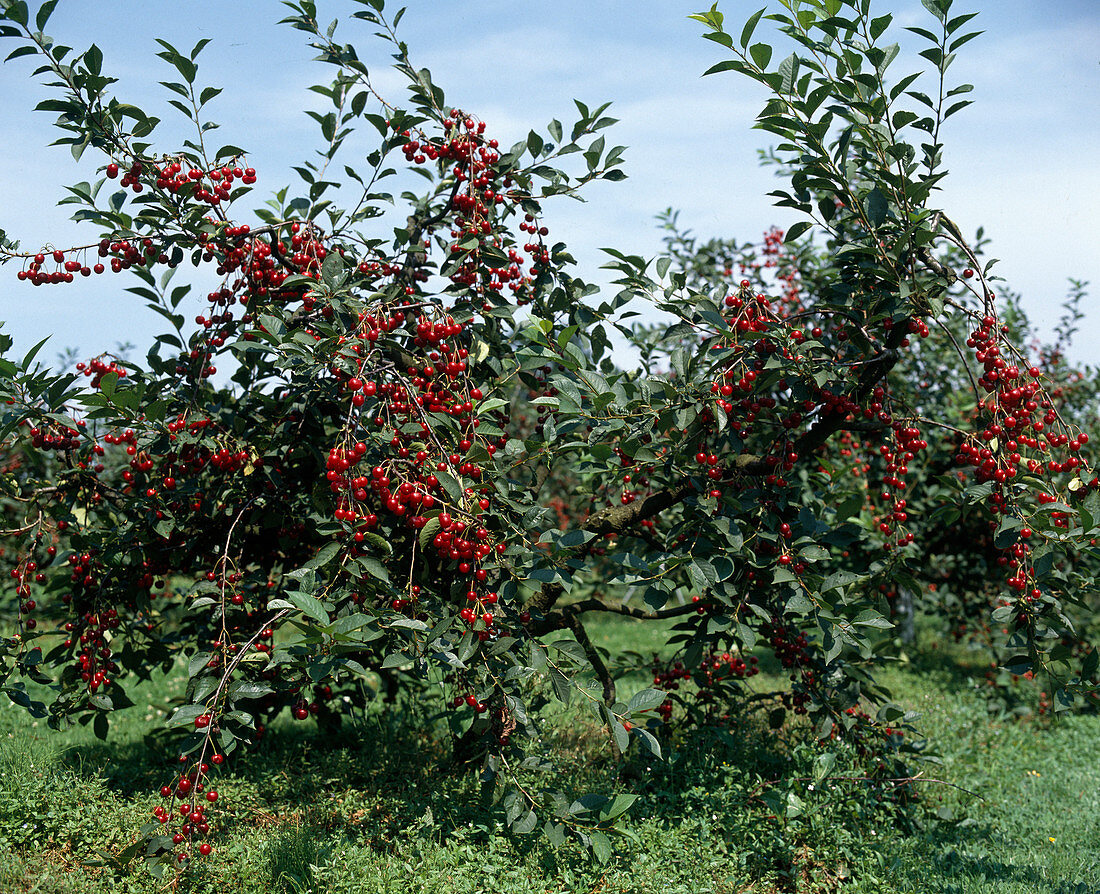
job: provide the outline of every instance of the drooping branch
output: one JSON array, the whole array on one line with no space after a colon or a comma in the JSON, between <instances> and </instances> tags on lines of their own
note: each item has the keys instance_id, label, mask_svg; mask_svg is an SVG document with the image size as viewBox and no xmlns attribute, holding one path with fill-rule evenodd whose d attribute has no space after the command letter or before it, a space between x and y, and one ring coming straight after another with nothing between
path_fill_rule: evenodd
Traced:
<instances>
[{"instance_id":1,"label":"drooping branch","mask_svg":"<svg viewBox=\"0 0 1100 894\"><path fill-rule=\"evenodd\" d=\"M695 613L699 607L692 602L666 609L654 610L647 610L619 603L609 603L594 597L577 602L570 603L559 608L550 610L540 618L533 620L526 628L531 635L540 636L553 631L570 628L574 618L588 612L600 612L618 614L640 620L656 620L673 618ZM537 594L530 605L542 594Z\"/></svg>"},{"instance_id":2,"label":"drooping branch","mask_svg":"<svg viewBox=\"0 0 1100 894\"><path fill-rule=\"evenodd\" d=\"M583 529L598 534L621 533L644 520L651 518L684 500L695 488L690 480L649 495L643 499L626 505L609 507L593 515L582 525ZM895 326L890 333L884 350L867 362L861 370L853 391L855 399L860 400L866 397L876 383L886 376L899 360L898 348L907 334L905 327ZM793 451L801 456L808 455L821 446L836 432L851 428L853 424L842 411L833 410L825 414L794 442ZM750 454L740 454L732 459L731 475L754 476L772 473L773 467L766 458Z\"/></svg>"},{"instance_id":3,"label":"drooping branch","mask_svg":"<svg viewBox=\"0 0 1100 894\"><path fill-rule=\"evenodd\" d=\"M695 489L692 481L687 481L676 487L657 492L633 503L606 508L592 515L581 524L581 529L601 536L623 533L643 521L657 515L686 498ZM549 583L533 596L527 605L532 614L547 615L564 591L560 584ZM543 632L562 628L564 619L557 616L554 624L546 626Z\"/></svg>"},{"instance_id":4,"label":"drooping branch","mask_svg":"<svg viewBox=\"0 0 1100 894\"><path fill-rule=\"evenodd\" d=\"M608 708L615 704L617 696L615 683L603 659L589 637L578 615L574 614L569 618L568 625L584 652L587 659L602 687L603 703ZM612 748L616 759L621 758L622 753L611 727L612 721L611 715L607 714L607 727Z\"/></svg>"},{"instance_id":5,"label":"drooping branch","mask_svg":"<svg viewBox=\"0 0 1100 894\"><path fill-rule=\"evenodd\" d=\"M608 507L590 516L579 528L598 535L620 534L680 503L697 489L691 478L628 504ZM883 350L863 364L851 393L855 400L862 401L893 368L900 359L899 349L908 332L906 326L894 326L890 331ZM848 414L839 410L829 410L793 443L793 452L800 456L810 455L839 431L865 428L864 422L847 420ZM774 472L774 464L765 457L752 454L739 454L731 460L729 477L766 475ZM559 584L546 584L530 601L529 608L546 616L563 592ZM870 422L877 429L883 424Z\"/></svg>"},{"instance_id":6,"label":"drooping branch","mask_svg":"<svg viewBox=\"0 0 1100 894\"><path fill-rule=\"evenodd\" d=\"M900 359L899 348L908 334L907 328L903 326L894 326L891 330L883 350L862 367L855 386L852 391L853 398L858 402L866 398L876 384L890 372ZM845 428L847 414L838 410L832 410L824 415L801 436L795 441L794 452L801 456L808 455L821 446L835 433Z\"/></svg>"},{"instance_id":7,"label":"drooping branch","mask_svg":"<svg viewBox=\"0 0 1100 894\"><path fill-rule=\"evenodd\" d=\"M615 684L601 656L588 635L586 630L577 614L573 612L568 621L568 626L581 646L598 679L601 683L604 702L609 707L615 703L617 694Z\"/></svg>"}]
</instances>

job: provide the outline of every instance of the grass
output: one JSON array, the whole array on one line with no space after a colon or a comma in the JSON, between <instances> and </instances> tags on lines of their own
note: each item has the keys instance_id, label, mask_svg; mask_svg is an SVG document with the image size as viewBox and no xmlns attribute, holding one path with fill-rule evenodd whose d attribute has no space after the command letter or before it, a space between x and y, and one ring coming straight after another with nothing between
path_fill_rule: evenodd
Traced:
<instances>
[{"instance_id":1,"label":"grass","mask_svg":"<svg viewBox=\"0 0 1100 894\"><path fill-rule=\"evenodd\" d=\"M981 675L964 651L927 649L885 674L898 702L917 711L942 761L924 770L938 781L920 784L922 821L904 830L867 802L865 789L833 778L859 772L842 758L830 777L811 785L817 753L791 729L780 734L746 722L734 734L703 734L682 740L663 763L633 753L622 768L609 757L594 719L577 707L559 711L554 735L572 759L548 780L570 791L632 791L640 796L606 866L570 842L554 850L541 836L508 837L484 805L476 778L444 772L447 743L390 712L374 711L345 724L337 734L322 734L310 723L273 723L262 748L233 764L218 783L220 825L213 857L195 865L177 889L195 894L230 891L311 894L430 891L434 894L588 892L856 892L928 892L932 894L1094 894L1100 890L1100 762L1094 760L1100 717L1062 718L1049 728L1002 712L990 714L983 694L969 681ZM180 679L158 678L134 693L137 706L113 720L109 744L99 743L87 727L52 733L13 706L0 706L0 892L7 894L144 894L166 888L138 859L122 866L114 857L138 837L172 768L166 741L146 735L157 726L159 704L181 688ZM625 619L593 626L593 639L616 650L660 651L661 632ZM623 681L623 695L648 683L640 678Z\"/></svg>"}]
</instances>

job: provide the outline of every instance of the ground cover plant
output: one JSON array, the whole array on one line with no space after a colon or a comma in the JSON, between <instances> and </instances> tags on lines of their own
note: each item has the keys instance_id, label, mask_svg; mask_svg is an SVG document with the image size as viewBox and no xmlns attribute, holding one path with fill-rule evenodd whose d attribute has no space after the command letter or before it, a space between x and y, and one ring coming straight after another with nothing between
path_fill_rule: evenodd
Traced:
<instances>
[{"instance_id":1,"label":"ground cover plant","mask_svg":"<svg viewBox=\"0 0 1100 894\"><path fill-rule=\"evenodd\" d=\"M819 751L809 739L792 754L764 724L727 735L709 729L642 773L612 773L600 726L591 714L572 705L551 721L588 781L639 796L607 865L593 862L576 841L555 848L537 836L507 837L464 777L446 771L446 725L428 735L381 710L358 718L336 742L313 721L301 724L285 715L274 723L263 750L242 754L219 784L233 804L216 852L182 879L180 890L321 892L472 891L494 888L520 892L654 891L949 892L1008 894L1064 894L1095 889L1100 848L1095 806L1098 778L1090 747L1099 730L1096 715L1060 718L1047 730L1001 709L988 712L984 656L961 643L936 649L936 623L926 619L908 665L885 672L895 698L935 731L939 757L923 787L921 822L907 830L851 808L866 801L866 789L835 777L856 775L846 761L822 776ZM12 784L0 790L0 886L12 892L151 892L163 888L138 859L119 860L160 798L154 790L169 744L145 739L149 715L164 709L186 684L185 667L138 688L136 709L119 715L106 746L79 725L57 734L12 705L0 710L0 766ZM593 640L606 648L628 642L660 650L661 636L639 632L639 622L615 620L592 624ZM768 667L759 677L777 686L780 669ZM1027 698L1034 712L1037 692Z\"/></svg>"},{"instance_id":2,"label":"ground cover plant","mask_svg":"<svg viewBox=\"0 0 1100 894\"><path fill-rule=\"evenodd\" d=\"M1100 503L1084 424L1095 411L1095 380L1063 359L1084 290L1074 283L1056 343L1038 348L1015 295L997 280L981 233L968 239L935 200L944 169L940 125L969 104L948 74L955 52L977 34L947 0L927 0L928 26L908 30L929 70L887 77L898 50L891 21L864 2L786 0L729 30L717 7L695 16L720 58L709 74L748 76L771 92L757 124L779 140L771 160L788 185L774 196L805 219L756 243L696 239L668 212L666 251L653 261L608 248L617 288L606 295L578 276L566 245L551 238L552 207L594 180L625 178L608 108L576 104L577 118L504 148L476 112L453 105L400 39L380 0L361 1L352 20L386 43L409 88L404 101L377 93L365 58L309 1L287 3L287 25L306 34L334 79L313 89L333 103L317 120L321 150L297 168L301 191L255 197L263 178L238 145L215 146L206 108L220 92L198 77L204 40L188 51L161 40L169 107L193 120L195 136L178 147L153 144L160 119L115 97L96 46L78 54L44 34L55 4L0 0L0 33L58 92L44 102L74 154L103 153L102 177L69 188L76 219L98 233L85 243L26 251L3 235L13 288L63 288L78 277L118 275L170 325L140 363L101 353L69 370L45 368L36 355L1 360L7 572L0 684L13 702L55 730L77 721L105 740L156 678L185 674L148 718L162 761L130 769L156 797L140 837L107 859L106 872L141 856L155 872L195 877L241 817L231 789L285 721L316 721L333 741L353 745L368 721L388 753L331 760L336 788L427 749L454 772L455 814L419 813L424 827L455 831L460 815L506 851L539 830L551 845L611 861L640 805L695 814L676 774L719 773L699 753L729 754L745 780L696 786L707 806L731 785L779 825L807 816L851 831L852 857L829 862L835 880L858 858L859 829L912 826L926 797L914 714L886 686L918 611L982 648L995 711L1063 712L1096 704L1095 565ZM795 884L789 835L776 832L739 869ZM555 719L554 701L592 713L607 749L600 761ZM290 830L272 860L309 866L313 836ZM222 278L195 316L186 270L207 266ZM655 649L639 634L597 643L612 616L659 634ZM795 52L773 65L773 45L752 39L765 15ZM340 153L354 127L375 131L377 148L361 160ZM423 803L406 791L386 808L403 829ZM621 783L632 777L670 781L668 803ZM638 367L615 363L612 333L638 350ZM761 761L783 768L783 798L760 768ZM805 809L810 784L829 792L820 812ZM420 191L387 192L414 171ZM631 314L640 300L673 322ZM312 765L289 785L316 784ZM736 823L727 803L711 822Z\"/></svg>"}]
</instances>

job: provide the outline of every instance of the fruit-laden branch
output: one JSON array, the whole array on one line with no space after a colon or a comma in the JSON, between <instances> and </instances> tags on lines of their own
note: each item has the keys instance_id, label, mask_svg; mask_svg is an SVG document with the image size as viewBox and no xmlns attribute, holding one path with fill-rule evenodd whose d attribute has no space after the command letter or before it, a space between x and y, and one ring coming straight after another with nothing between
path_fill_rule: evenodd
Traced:
<instances>
[{"instance_id":1,"label":"fruit-laden branch","mask_svg":"<svg viewBox=\"0 0 1100 894\"><path fill-rule=\"evenodd\" d=\"M442 221L453 211L455 198L462 183L456 180L442 205L433 213L429 214L430 204L407 217L407 245L402 266L395 276L393 283L399 294L404 288L414 283L417 272L423 264L426 254L422 241L426 232ZM404 369L418 364L417 358L396 346L386 351L386 355ZM318 318L319 312L299 309L287 321L288 327L299 327ZM280 250L278 235L274 234L271 241L272 254L279 263L294 273L298 272Z\"/></svg>"},{"instance_id":2,"label":"fruit-laden branch","mask_svg":"<svg viewBox=\"0 0 1100 894\"><path fill-rule=\"evenodd\" d=\"M642 521L658 515L670 507L679 503L695 490L694 484L689 480L675 487L653 493L642 499L629 504L609 507L590 516L581 526L582 530L588 531L597 535L620 534Z\"/></svg>"},{"instance_id":3,"label":"fruit-laden branch","mask_svg":"<svg viewBox=\"0 0 1100 894\"><path fill-rule=\"evenodd\" d=\"M609 507L591 515L579 528L598 535L621 534L681 502L697 489L694 482L689 479L629 504ZM889 333L883 350L863 365L851 394L856 401L864 400L876 384L890 372L899 360L898 349L908 334L905 326L894 326ZM851 428L852 422L847 420L847 412L832 410L825 414L794 442L793 451L800 456L810 455L836 433ZM548 615L563 591L559 584L547 584L527 603L530 611L543 614L547 623L553 617L557 622L557 626L548 626L546 630L561 629L566 620L565 616ZM775 470L766 458L750 454L740 454L732 460L729 477L767 475ZM597 605L588 610L601 610Z\"/></svg>"},{"instance_id":4,"label":"fruit-laden branch","mask_svg":"<svg viewBox=\"0 0 1100 894\"><path fill-rule=\"evenodd\" d=\"M621 614L639 620L655 620L675 618L697 612L699 606L693 602L671 608L656 610L648 610L625 605L621 603L609 603L594 597L550 610L540 618L534 619L528 624L526 629L531 635L540 636L556 630L571 628L572 619L588 612L601 612ZM543 589L558 590L555 599L560 593L560 584ZM533 606L540 594L536 595L527 606Z\"/></svg>"},{"instance_id":5,"label":"fruit-laden branch","mask_svg":"<svg viewBox=\"0 0 1100 894\"><path fill-rule=\"evenodd\" d=\"M629 504L610 507L593 514L580 528L599 535L619 534L679 503L695 490L694 484L689 480ZM904 327L897 326L892 329L883 351L864 364L852 393L857 401L865 399L876 383L888 374L899 360L897 349L907 334ZM847 413L833 409L824 415L793 443L793 451L800 456L808 455L821 446L835 433L852 427L852 423L846 421ZM750 454L742 454L734 457L730 471L733 476L755 476L772 473L773 467L766 458Z\"/></svg>"}]
</instances>

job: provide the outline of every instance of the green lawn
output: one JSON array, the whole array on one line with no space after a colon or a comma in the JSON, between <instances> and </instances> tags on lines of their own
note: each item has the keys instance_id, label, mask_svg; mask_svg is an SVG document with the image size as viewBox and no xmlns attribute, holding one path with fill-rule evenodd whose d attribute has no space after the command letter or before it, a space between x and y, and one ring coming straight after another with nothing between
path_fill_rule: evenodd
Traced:
<instances>
[{"instance_id":1,"label":"green lawn","mask_svg":"<svg viewBox=\"0 0 1100 894\"><path fill-rule=\"evenodd\" d=\"M899 703L917 710L942 763L925 765L919 826L906 832L869 807L858 784L830 779L810 784L816 753L792 730L780 734L748 722L731 733L689 737L663 763L633 754L623 771L609 756L595 721L578 708L558 710L554 736L573 762L558 769L555 783L569 791L631 791L641 795L611 860L601 867L572 843L553 850L541 836L508 838L482 806L477 779L444 772L446 742L379 710L346 723L337 735L319 734L313 723L276 722L259 750L233 763L218 784L220 825L213 857L194 866L178 890L193 892L517 892L914 892L1091 894L1100 890L1100 717L1062 718L1047 729L1035 721L990 714L971 677L966 653L927 651L885 675ZM172 766L166 739L145 736L157 728L159 704L183 684L173 677L145 685L135 707L112 723L110 743L99 743L87 727L52 733L13 706L0 706L0 893L151 892L165 890L140 862L112 866L97 853L116 854L140 835ZM623 621L593 628L597 643L644 652L657 651L661 638L645 626ZM625 692L648 683L641 678L623 682ZM836 776L852 772L838 762Z\"/></svg>"}]
</instances>

